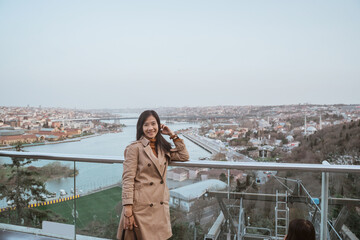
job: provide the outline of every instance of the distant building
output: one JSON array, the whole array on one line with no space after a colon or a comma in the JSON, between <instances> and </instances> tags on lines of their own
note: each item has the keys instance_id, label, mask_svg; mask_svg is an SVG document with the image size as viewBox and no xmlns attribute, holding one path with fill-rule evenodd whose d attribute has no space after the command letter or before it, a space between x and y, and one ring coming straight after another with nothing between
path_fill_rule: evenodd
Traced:
<instances>
[{"instance_id":1,"label":"distant building","mask_svg":"<svg viewBox=\"0 0 360 240\"><path fill-rule=\"evenodd\" d=\"M286 151L291 151L292 149L300 146L300 142L299 141L295 141L293 142L292 142L288 144L283 145L283 150Z\"/></svg>"},{"instance_id":2,"label":"distant building","mask_svg":"<svg viewBox=\"0 0 360 240\"><path fill-rule=\"evenodd\" d=\"M311 126L309 126L310 127L307 127L306 132L309 136L309 134L314 134L317 130L315 127Z\"/></svg>"},{"instance_id":3,"label":"distant building","mask_svg":"<svg viewBox=\"0 0 360 240\"><path fill-rule=\"evenodd\" d=\"M189 172L190 171L184 168L174 168L169 170L168 170L167 174L167 178L176 181L183 181L188 179Z\"/></svg>"},{"instance_id":4,"label":"distant building","mask_svg":"<svg viewBox=\"0 0 360 240\"><path fill-rule=\"evenodd\" d=\"M286 135L286 139L289 141L287 142L291 142L294 141L294 137L292 135L288 135L287 137Z\"/></svg>"},{"instance_id":5,"label":"distant building","mask_svg":"<svg viewBox=\"0 0 360 240\"><path fill-rule=\"evenodd\" d=\"M62 132L48 131L40 131L36 133L36 135L39 139L40 141L47 140L52 141L61 140L66 138L66 133Z\"/></svg>"},{"instance_id":6,"label":"distant building","mask_svg":"<svg viewBox=\"0 0 360 240\"><path fill-rule=\"evenodd\" d=\"M199 175L201 180L204 181L210 179L219 179L220 175L224 173L226 177L228 175L228 171L223 169L212 169L208 170L201 171L197 174ZM233 176L235 180L243 178L243 171L234 169L231 169L230 172L230 176Z\"/></svg>"},{"instance_id":7,"label":"distant building","mask_svg":"<svg viewBox=\"0 0 360 240\"><path fill-rule=\"evenodd\" d=\"M189 179L193 180L198 178L200 172L204 171L208 171L208 169L206 168L189 168L189 175L188 173Z\"/></svg>"},{"instance_id":8,"label":"distant building","mask_svg":"<svg viewBox=\"0 0 360 240\"><path fill-rule=\"evenodd\" d=\"M276 146L280 146L282 144L282 140L277 140L279 139L275 140L274 145Z\"/></svg>"},{"instance_id":9,"label":"distant building","mask_svg":"<svg viewBox=\"0 0 360 240\"><path fill-rule=\"evenodd\" d=\"M66 136L69 137L73 137L77 135L79 135L83 132L79 129L65 129Z\"/></svg>"},{"instance_id":10,"label":"distant building","mask_svg":"<svg viewBox=\"0 0 360 240\"><path fill-rule=\"evenodd\" d=\"M33 134L25 135L25 134L23 135L16 135L0 136L0 144L3 145L8 145L17 144L18 142L23 143L30 143L34 142L38 140L38 138Z\"/></svg>"},{"instance_id":11,"label":"distant building","mask_svg":"<svg viewBox=\"0 0 360 240\"><path fill-rule=\"evenodd\" d=\"M254 146L258 146L262 144L262 141L260 139L256 138L252 138L249 140L249 144L250 143Z\"/></svg>"},{"instance_id":12,"label":"distant building","mask_svg":"<svg viewBox=\"0 0 360 240\"><path fill-rule=\"evenodd\" d=\"M55 132L58 131L54 128L42 128L38 131L47 132Z\"/></svg>"},{"instance_id":13,"label":"distant building","mask_svg":"<svg viewBox=\"0 0 360 240\"><path fill-rule=\"evenodd\" d=\"M61 127L61 123L59 122L51 122L51 125L49 125L53 128L60 128Z\"/></svg>"},{"instance_id":14,"label":"distant building","mask_svg":"<svg viewBox=\"0 0 360 240\"><path fill-rule=\"evenodd\" d=\"M169 206L176 208L180 208L182 211L189 212L191 207L198 199L204 195L207 190L214 191L218 191L223 190L227 188L227 184L219 180L212 179L208 180L199 182L182 187L176 189L170 190L170 197Z\"/></svg>"},{"instance_id":15,"label":"distant building","mask_svg":"<svg viewBox=\"0 0 360 240\"><path fill-rule=\"evenodd\" d=\"M0 136L9 136L22 135L26 132L22 129L16 129L13 127L2 127L4 128L0 128Z\"/></svg>"}]
</instances>

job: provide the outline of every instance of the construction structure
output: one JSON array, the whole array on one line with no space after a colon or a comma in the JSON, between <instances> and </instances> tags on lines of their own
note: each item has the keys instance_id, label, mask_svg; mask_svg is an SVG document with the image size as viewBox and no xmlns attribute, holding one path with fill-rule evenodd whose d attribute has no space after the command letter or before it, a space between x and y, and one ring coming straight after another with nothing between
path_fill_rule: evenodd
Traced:
<instances>
[{"instance_id":1,"label":"construction structure","mask_svg":"<svg viewBox=\"0 0 360 240\"><path fill-rule=\"evenodd\" d=\"M272 176L284 187L285 191L276 190L275 194L237 192L232 192L208 191L206 194L207 197L213 197L217 199L221 210L221 212L218 218L205 236L204 240L226 239L249 240L262 239L271 240L282 240L286 235L289 222L289 209L288 204L300 203L308 207L308 214L307 219L313 223L316 233L316 239L320 239L321 207L320 209L321 198L313 198L300 180ZM332 221L327 221L328 230L327 239L332 240L340 239L353 240L359 240L344 224L346 219L349 214L349 210L351 206L360 206L360 199L340 198L333 198L329 197L328 200L329 205L341 205L342 207L336 219ZM254 227L246 220L244 202L245 200L270 202L274 203L274 228L258 227ZM287 184L289 182L295 183L295 187L291 190Z\"/></svg>"}]
</instances>

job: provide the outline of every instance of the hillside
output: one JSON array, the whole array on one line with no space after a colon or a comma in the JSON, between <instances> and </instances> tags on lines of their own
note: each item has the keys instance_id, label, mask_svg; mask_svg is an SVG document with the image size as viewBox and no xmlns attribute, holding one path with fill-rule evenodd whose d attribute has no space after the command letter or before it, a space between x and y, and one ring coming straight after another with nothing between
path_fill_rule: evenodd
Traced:
<instances>
[{"instance_id":1,"label":"hillside","mask_svg":"<svg viewBox=\"0 0 360 240\"><path fill-rule=\"evenodd\" d=\"M284 162L292 162L315 163L320 163L324 160L328 160L329 162L342 163L338 161L347 161L346 164L353 164L360 165L360 120L355 122L352 122L341 125L337 125L325 128L310 136L302 138L300 146L294 150L290 156L284 157Z\"/></svg>"},{"instance_id":2,"label":"hillside","mask_svg":"<svg viewBox=\"0 0 360 240\"><path fill-rule=\"evenodd\" d=\"M320 163L325 160L329 161L332 164L349 164L360 165L360 121L356 121L341 125L337 125L326 128L314 134L307 137L301 138L301 145L297 148L290 155L283 157L283 162L316 163ZM331 173L329 183L329 195L335 197L360 198L360 174L342 173L335 174ZM311 194L316 197L320 196L321 188L321 172L288 172L278 172L278 176L301 180L304 185ZM358 226L360 222L360 213L358 207L351 206L349 215L345 223L357 237L360 237L360 230ZM339 210L343 206L330 206L329 212L331 217L336 218ZM264 186L269 190L274 191L279 188L270 181ZM293 217L292 213L290 216Z\"/></svg>"}]
</instances>

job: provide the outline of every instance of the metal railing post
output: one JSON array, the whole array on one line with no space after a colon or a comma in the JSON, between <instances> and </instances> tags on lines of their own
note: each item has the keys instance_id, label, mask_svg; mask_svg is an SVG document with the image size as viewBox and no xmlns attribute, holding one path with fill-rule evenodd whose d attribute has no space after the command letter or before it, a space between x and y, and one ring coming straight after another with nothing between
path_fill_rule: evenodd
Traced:
<instances>
[{"instance_id":1,"label":"metal railing post","mask_svg":"<svg viewBox=\"0 0 360 240\"><path fill-rule=\"evenodd\" d=\"M327 240L328 228L327 229L328 215L328 198L329 192L328 194L329 188L329 173L325 172L322 172L322 179L321 198L321 215L320 234L320 239L323 240ZM325 165L331 165L326 161L321 162Z\"/></svg>"},{"instance_id":2,"label":"metal railing post","mask_svg":"<svg viewBox=\"0 0 360 240\"><path fill-rule=\"evenodd\" d=\"M227 178L228 186L228 201L230 198L230 169L227 169L228 179Z\"/></svg>"},{"instance_id":3,"label":"metal railing post","mask_svg":"<svg viewBox=\"0 0 360 240\"><path fill-rule=\"evenodd\" d=\"M74 240L76 240L76 222L77 222L76 220L77 216L76 201L76 161L74 161L74 196L73 194L74 198Z\"/></svg>"}]
</instances>

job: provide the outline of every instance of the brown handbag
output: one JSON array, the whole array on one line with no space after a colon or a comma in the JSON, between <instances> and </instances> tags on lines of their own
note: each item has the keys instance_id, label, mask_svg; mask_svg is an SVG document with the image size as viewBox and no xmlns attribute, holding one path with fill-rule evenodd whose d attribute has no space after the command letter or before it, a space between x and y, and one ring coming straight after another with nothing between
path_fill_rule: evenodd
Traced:
<instances>
[{"instance_id":1,"label":"brown handbag","mask_svg":"<svg viewBox=\"0 0 360 240\"><path fill-rule=\"evenodd\" d=\"M125 234L128 234L126 235L133 233L133 236L130 238L136 240L141 240L140 233L138 230L138 228L133 228L133 230L128 230L127 232L124 228L122 232L122 236L121 240L125 240L126 238L125 239Z\"/></svg>"}]
</instances>

